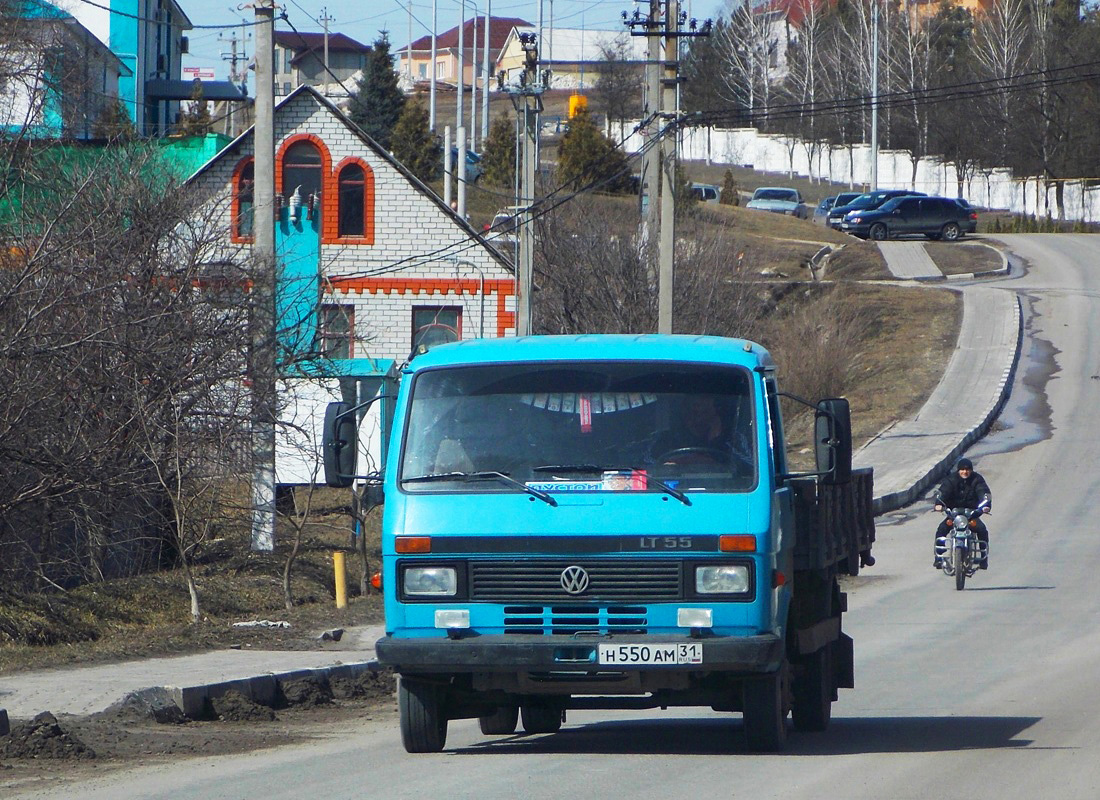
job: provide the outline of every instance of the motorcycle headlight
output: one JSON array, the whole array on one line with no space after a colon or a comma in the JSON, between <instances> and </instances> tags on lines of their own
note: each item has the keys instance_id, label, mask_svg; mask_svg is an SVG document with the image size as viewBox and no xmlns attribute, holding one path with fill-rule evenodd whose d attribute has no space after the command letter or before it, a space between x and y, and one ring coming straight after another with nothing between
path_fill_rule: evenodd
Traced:
<instances>
[{"instance_id":1,"label":"motorcycle headlight","mask_svg":"<svg viewBox=\"0 0 1100 800\"><path fill-rule=\"evenodd\" d=\"M745 565L716 565L712 566L697 566L695 572L695 589L698 594L739 594L748 592L750 587L749 578L749 568Z\"/></svg>"},{"instance_id":2,"label":"motorcycle headlight","mask_svg":"<svg viewBox=\"0 0 1100 800\"><path fill-rule=\"evenodd\" d=\"M966 516L961 514L954 517L954 523L956 527L967 527L968 523L968 520Z\"/></svg>"},{"instance_id":3,"label":"motorcycle headlight","mask_svg":"<svg viewBox=\"0 0 1100 800\"><path fill-rule=\"evenodd\" d=\"M455 596L457 592L457 575L454 567L407 567L403 574L403 588L406 595L414 596Z\"/></svg>"}]
</instances>

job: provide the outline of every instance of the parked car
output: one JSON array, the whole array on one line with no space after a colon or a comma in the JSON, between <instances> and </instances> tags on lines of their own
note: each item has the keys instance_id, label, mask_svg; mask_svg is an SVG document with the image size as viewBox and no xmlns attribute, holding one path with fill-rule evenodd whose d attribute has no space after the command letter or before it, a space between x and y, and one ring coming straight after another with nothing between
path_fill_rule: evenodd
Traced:
<instances>
[{"instance_id":1,"label":"parked car","mask_svg":"<svg viewBox=\"0 0 1100 800\"><path fill-rule=\"evenodd\" d=\"M968 204L964 205L955 199L940 197L897 197L884 203L876 209L859 211L849 214L841 223L841 230L863 238L883 240L904 235L923 235L930 239L952 241L976 230L977 214Z\"/></svg>"},{"instance_id":2,"label":"parked car","mask_svg":"<svg viewBox=\"0 0 1100 800\"><path fill-rule=\"evenodd\" d=\"M845 205L859 196L860 192L846 192L834 196L826 197L815 209L811 220L815 223L824 225L827 219L828 213L833 207Z\"/></svg>"},{"instance_id":3,"label":"parked car","mask_svg":"<svg viewBox=\"0 0 1100 800\"><path fill-rule=\"evenodd\" d=\"M855 211L869 210L877 208L887 201L896 197L907 196L925 196L925 193L900 189L898 190L877 190L859 195L856 199L843 206L834 206L828 213L827 226L839 230L841 222L848 213Z\"/></svg>"},{"instance_id":4,"label":"parked car","mask_svg":"<svg viewBox=\"0 0 1100 800\"><path fill-rule=\"evenodd\" d=\"M760 187L755 190L746 208L766 211L804 218L810 217L810 211L798 190L784 187Z\"/></svg>"},{"instance_id":5,"label":"parked car","mask_svg":"<svg viewBox=\"0 0 1100 800\"><path fill-rule=\"evenodd\" d=\"M481 155L472 150L466 150L466 160L465 181L468 183L476 183L480 178L484 172L484 168ZM458 157L458 149L452 146L451 151L451 159L452 165L457 165Z\"/></svg>"},{"instance_id":6,"label":"parked car","mask_svg":"<svg viewBox=\"0 0 1100 800\"><path fill-rule=\"evenodd\" d=\"M517 239L518 218L520 213L527 207L523 206L509 206L499 210L494 216L491 222L484 227L483 235L492 244L507 254L512 256Z\"/></svg>"},{"instance_id":7,"label":"parked car","mask_svg":"<svg viewBox=\"0 0 1100 800\"><path fill-rule=\"evenodd\" d=\"M698 202L707 203L719 203L721 191L718 186L710 184L698 183L689 183L689 189Z\"/></svg>"}]
</instances>

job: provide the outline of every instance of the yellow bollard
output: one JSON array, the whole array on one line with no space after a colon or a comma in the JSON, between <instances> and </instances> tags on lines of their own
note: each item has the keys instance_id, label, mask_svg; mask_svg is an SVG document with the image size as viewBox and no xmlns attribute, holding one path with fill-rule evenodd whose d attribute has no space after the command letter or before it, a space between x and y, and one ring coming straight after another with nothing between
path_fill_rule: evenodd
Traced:
<instances>
[{"instance_id":1,"label":"yellow bollard","mask_svg":"<svg viewBox=\"0 0 1100 800\"><path fill-rule=\"evenodd\" d=\"M335 579L336 608L342 609L347 607L347 591L346 584L345 553L341 551L334 551L333 556Z\"/></svg>"}]
</instances>

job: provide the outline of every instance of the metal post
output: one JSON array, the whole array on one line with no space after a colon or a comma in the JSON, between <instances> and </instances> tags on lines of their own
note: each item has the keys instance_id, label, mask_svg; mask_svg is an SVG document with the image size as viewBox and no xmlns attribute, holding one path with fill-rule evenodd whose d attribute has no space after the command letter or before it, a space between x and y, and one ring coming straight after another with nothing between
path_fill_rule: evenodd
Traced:
<instances>
[{"instance_id":1,"label":"metal post","mask_svg":"<svg viewBox=\"0 0 1100 800\"><path fill-rule=\"evenodd\" d=\"M323 8L320 20L323 24L324 38L324 46L323 50L324 64L324 90L322 94L329 95L329 69L330 65L329 52L329 23L335 19L327 15L327 8Z\"/></svg>"},{"instance_id":2,"label":"metal post","mask_svg":"<svg viewBox=\"0 0 1100 800\"><path fill-rule=\"evenodd\" d=\"M258 0L254 5L256 24L256 65L255 122L253 136L255 182L254 186L253 305L252 349L249 370L251 382L252 496L251 548L255 551L272 551L274 547L275 511L275 418L276 411L275 282L276 263L275 259L274 112L274 0Z\"/></svg>"},{"instance_id":3,"label":"metal post","mask_svg":"<svg viewBox=\"0 0 1100 800\"><path fill-rule=\"evenodd\" d=\"M475 2L473 6L474 12L473 16L472 37L471 76L470 134L469 141L470 150L476 150L477 107L477 74L478 70L477 47L478 17L478 10Z\"/></svg>"},{"instance_id":4,"label":"metal post","mask_svg":"<svg viewBox=\"0 0 1100 800\"><path fill-rule=\"evenodd\" d=\"M460 5L460 17L458 33L458 73L456 103L456 129L463 128L463 94L464 72L464 38L465 16L465 0L461 0Z\"/></svg>"},{"instance_id":5,"label":"metal post","mask_svg":"<svg viewBox=\"0 0 1100 800\"><path fill-rule=\"evenodd\" d=\"M449 125L444 127L444 180L443 197L445 202L450 206L451 202L452 188L452 181L453 163L451 141L451 129Z\"/></svg>"},{"instance_id":6,"label":"metal post","mask_svg":"<svg viewBox=\"0 0 1100 800\"><path fill-rule=\"evenodd\" d=\"M460 126L456 129L457 158L454 167L457 183L457 204L456 211L462 219L466 219L466 190L467 186L466 175L467 144L464 128Z\"/></svg>"},{"instance_id":7,"label":"metal post","mask_svg":"<svg viewBox=\"0 0 1100 800\"><path fill-rule=\"evenodd\" d=\"M658 333L672 334L675 230L675 209L677 149L677 136L667 133L661 139L661 172L662 184L658 278ZM662 125L672 124L677 118L676 102L678 63L677 52L678 48L679 0L667 0L665 27L664 70L661 105L662 109Z\"/></svg>"},{"instance_id":8,"label":"metal post","mask_svg":"<svg viewBox=\"0 0 1100 800\"><path fill-rule=\"evenodd\" d=\"M879 5L878 0L873 0L872 5L872 87L871 132L871 159L870 190L878 189L878 73L879 51Z\"/></svg>"},{"instance_id":9,"label":"metal post","mask_svg":"<svg viewBox=\"0 0 1100 800\"><path fill-rule=\"evenodd\" d=\"M490 124L489 115L489 89L492 76L490 66L490 56L491 44L490 39L491 17L491 0L487 0L484 31L483 61L484 65L483 72L482 113L481 144L479 151L483 151L485 140L488 134Z\"/></svg>"},{"instance_id":10,"label":"metal post","mask_svg":"<svg viewBox=\"0 0 1100 800\"><path fill-rule=\"evenodd\" d=\"M437 27L437 22L438 0L433 0L432 7L431 59L430 70L429 117L429 126L433 133L436 129L436 103L437 37L436 33Z\"/></svg>"}]
</instances>

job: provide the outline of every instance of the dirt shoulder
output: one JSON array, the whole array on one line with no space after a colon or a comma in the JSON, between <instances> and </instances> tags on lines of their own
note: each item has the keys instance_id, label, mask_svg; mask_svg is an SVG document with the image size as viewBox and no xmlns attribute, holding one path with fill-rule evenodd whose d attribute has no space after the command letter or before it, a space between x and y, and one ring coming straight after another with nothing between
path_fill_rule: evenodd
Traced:
<instances>
[{"instance_id":1,"label":"dirt shoulder","mask_svg":"<svg viewBox=\"0 0 1100 800\"><path fill-rule=\"evenodd\" d=\"M977 242L968 239L961 242L925 242L925 250L939 269L947 276L986 272L1000 269L1004 263L1001 251L996 245Z\"/></svg>"},{"instance_id":2,"label":"dirt shoulder","mask_svg":"<svg viewBox=\"0 0 1100 800\"><path fill-rule=\"evenodd\" d=\"M181 718L158 723L132 703L89 716L63 716L58 719L47 713L30 720L13 723L11 735L0 738L0 796L41 789L57 789L92 775L133 766L138 762L148 765L180 758L234 754L340 735L353 723L371 719L388 722L397 718L392 674L384 672L357 682L341 682L289 690L279 708L272 709L257 705L239 695L227 695L219 705L219 719L194 721Z\"/></svg>"}]
</instances>

